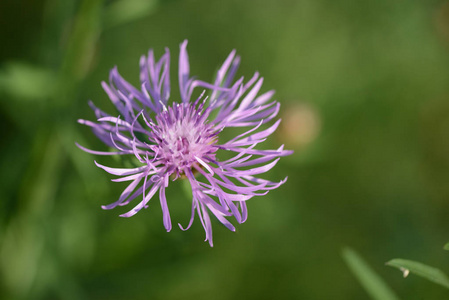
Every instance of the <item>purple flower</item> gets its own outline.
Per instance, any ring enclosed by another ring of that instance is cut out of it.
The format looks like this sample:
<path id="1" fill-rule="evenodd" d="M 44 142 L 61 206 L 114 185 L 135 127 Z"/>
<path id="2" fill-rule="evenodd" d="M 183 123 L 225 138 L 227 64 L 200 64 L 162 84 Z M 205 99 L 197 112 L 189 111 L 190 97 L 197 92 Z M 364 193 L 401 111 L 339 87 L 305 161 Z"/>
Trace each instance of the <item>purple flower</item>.
<path id="1" fill-rule="evenodd" d="M 182 230 L 187 230 L 192 224 L 196 213 L 205 230 L 206 240 L 213 246 L 210 213 L 231 231 L 236 230 L 227 218 L 233 216 L 239 224 L 247 219 L 246 201 L 255 196 L 264 195 L 283 184 L 287 178 L 279 182 L 272 182 L 254 176 L 268 171 L 275 166 L 281 156 L 290 155 L 292 151 L 284 150 L 282 146 L 275 150 L 258 150 L 254 148 L 276 130 L 281 120 L 263 130 L 257 130 L 265 123 L 276 117 L 280 104 L 271 100 L 274 90 L 258 95 L 263 81 L 257 73 L 245 84 L 243 78 L 233 81 L 241 59 L 232 51 L 219 70 L 214 83 L 208 83 L 190 77 L 188 56 L 186 50 L 187 40 L 180 45 L 179 68 L 179 83 L 181 102 L 169 102 L 170 90 L 169 64 L 170 58 L 168 48 L 159 61 L 155 60 L 152 50 L 140 59 L 140 74 L 141 88 L 137 89 L 122 78 L 115 67 L 110 71 L 109 84 L 102 82 L 102 86 L 119 112 L 119 117 L 110 116 L 90 103 L 97 117 L 97 122 L 79 119 L 79 123 L 90 126 L 99 139 L 116 150 L 112 152 L 93 151 L 78 145 L 84 151 L 99 155 L 129 155 L 136 158 L 138 166 L 134 168 L 111 168 L 95 162 L 97 166 L 120 178 L 112 180 L 118 182 L 129 181 L 130 183 L 116 202 L 101 207 L 106 210 L 126 205 L 139 196 L 137 205 L 121 217 L 131 217 L 146 206 L 158 191 L 163 215 L 163 222 L 167 231 L 171 231 L 172 225 L 165 192 L 170 180 L 184 178 L 190 181 L 192 196 L 192 207 L 190 220 L 186 228 L 179 225 Z M 218 135 L 227 127 L 245 127 L 244 132 L 224 143 L 218 143 Z M 192 91 L 199 86 L 204 90 L 200 97 L 191 102 Z M 218 159 L 217 154 L 224 151 L 231 153 L 232 157 L 225 160 Z M 206 91 L 210 97 L 204 96 Z"/>

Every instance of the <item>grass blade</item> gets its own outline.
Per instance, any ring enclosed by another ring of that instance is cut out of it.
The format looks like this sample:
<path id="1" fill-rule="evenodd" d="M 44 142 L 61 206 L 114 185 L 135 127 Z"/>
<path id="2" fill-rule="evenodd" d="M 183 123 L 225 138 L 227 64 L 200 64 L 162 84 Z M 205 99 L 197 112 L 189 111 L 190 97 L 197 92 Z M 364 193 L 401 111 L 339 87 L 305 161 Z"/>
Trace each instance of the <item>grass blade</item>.
<path id="1" fill-rule="evenodd" d="M 399 299 L 395 294 L 379 275 L 375 273 L 363 259 L 353 250 L 349 248 L 344 248 L 342 254 L 344 259 L 349 268 L 366 291 L 370 295 L 372 299 L 379 300 L 397 300 Z"/>
<path id="2" fill-rule="evenodd" d="M 425 278 L 433 282 L 443 286 L 449 289 L 449 279 L 445 273 L 438 269 L 418 262 L 409 260 L 401 259 L 393 259 L 386 263 L 386 265 L 391 266 L 397 268 L 403 272 L 405 278 L 409 272 Z"/>

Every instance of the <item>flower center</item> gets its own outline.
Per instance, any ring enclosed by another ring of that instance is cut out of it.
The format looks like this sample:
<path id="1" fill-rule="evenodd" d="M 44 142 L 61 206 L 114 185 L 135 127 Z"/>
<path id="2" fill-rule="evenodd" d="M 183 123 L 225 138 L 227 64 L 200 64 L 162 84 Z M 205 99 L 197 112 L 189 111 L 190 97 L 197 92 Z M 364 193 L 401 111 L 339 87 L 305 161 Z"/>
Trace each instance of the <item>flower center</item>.
<path id="1" fill-rule="evenodd" d="M 156 155 L 167 168 L 167 172 L 173 172 L 179 175 L 183 174 L 185 168 L 191 168 L 193 164 L 201 163 L 209 159 L 213 160 L 215 157 L 217 137 L 218 131 L 212 125 L 207 123 L 207 117 L 209 113 L 208 109 L 203 110 L 201 105 L 196 109 L 194 105 L 186 104 L 180 104 L 174 103 L 172 106 L 159 113 L 156 117 L 157 124 L 153 127 L 153 135 L 156 145 Z"/>

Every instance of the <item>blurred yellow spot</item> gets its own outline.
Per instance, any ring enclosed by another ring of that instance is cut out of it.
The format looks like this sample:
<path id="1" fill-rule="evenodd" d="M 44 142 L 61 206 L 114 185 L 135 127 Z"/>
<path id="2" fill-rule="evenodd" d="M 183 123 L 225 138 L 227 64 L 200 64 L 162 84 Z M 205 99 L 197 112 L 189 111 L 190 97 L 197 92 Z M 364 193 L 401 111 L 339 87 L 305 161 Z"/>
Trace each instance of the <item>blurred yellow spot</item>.
<path id="1" fill-rule="evenodd" d="M 444 42 L 448 43 L 449 41 L 449 1 L 444 1 L 436 11 L 434 15 L 434 23 L 437 30 Z"/>
<path id="2" fill-rule="evenodd" d="M 309 104 L 302 103 L 300 104 L 294 104 L 286 107 L 282 116 L 281 115 L 282 120 L 279 135 L 281 142 L 285 144 L 287 148 L 298 148 L 306 146 L 314 141 L 320 132 L 321 124 L 319 115 L 315 109 Z"/>

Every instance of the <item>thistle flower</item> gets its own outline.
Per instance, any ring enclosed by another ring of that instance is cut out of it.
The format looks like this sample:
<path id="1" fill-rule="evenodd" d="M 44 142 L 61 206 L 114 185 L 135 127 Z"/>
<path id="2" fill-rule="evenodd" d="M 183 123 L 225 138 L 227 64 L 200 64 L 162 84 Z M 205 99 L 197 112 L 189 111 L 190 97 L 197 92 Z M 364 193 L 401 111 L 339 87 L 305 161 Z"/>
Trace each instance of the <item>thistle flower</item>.
<path id="1" fill-rule="evenodd" d="M 186 40 L 180 45 L 179 66 L 179 85 L 181 101 L 169 103 L 170 87 L 169 65 L 170 61 L 169 50 L 156 62 L 152 50 L 140 59 L 140 72 L 141 90 L 136 88 L 123 79 L 114 67 L 110 73 L 109 84 L 102 82 L 102 86 L 121 115 L 115 118 L 90 104 L 97 118 L 97 122 L 79 119 L 79 123 L 89 126 L 100 140 L 116 150 L 111 152 L 94 151 L 78 145 L 84 151 L 98 155 L 128 155 L 136 158 L 138 166 L 134 168 L 111 168 L 95 162 L 98 167 L 113 175 L 117 175 L 116 182 L 130 182 L 116 202 L 101 207 L 106 210 L 126 205 L 138 197 L 137 205 L 121 217 L 131 217 L 146 206 L 158 191 L 166 231 L 173 229 L 165 192 L 170 180 L 186 179 L 190 182 L 192 195 L 191 218 L 186 228 L 177 223 L 183 231 L 191 227 L 196 212 L 206 234 L 206 240 L 213 246 L 210 213 L 231 231 L 236 230 L 227 217 L 234 217 L 239 224 L 247 219 L 246 201 L 255 196 L 264 195 L 283 184 L 287 178 L 279 182 L 272 182 L 254 176 L 266 172 L 273 168 L 281 156 L 290 155 L 292 151 L 284 150 L 282 146 L 275 150 L 258 150 L 254 148 L 275 131 L 279 124 L 280 119 L 267 129 L 258 130 L 262 125 L 274 119 L 279 110 L 280 104 L 271 100 L 274 90 L 258 95 L 263 82 L 257 72 L 247 83 L 241 78 L 233 82 L 240 60 L 233 50 L 219 69 L 214 83 L 208 83 L 190 77 Z M 224 143 L 219 143 L 218 138 L 222 130 L 231 127 L 245 127 L 244 132 Z M 191 101 L 193 90 L 199 87 L 205 91 L 196 100 Z M 222 150 L 234 155 L 229 159 L 221 160 L 216 156 Z M 210 93 L 209 97 L 204 96 L 205 92 Z"/>

